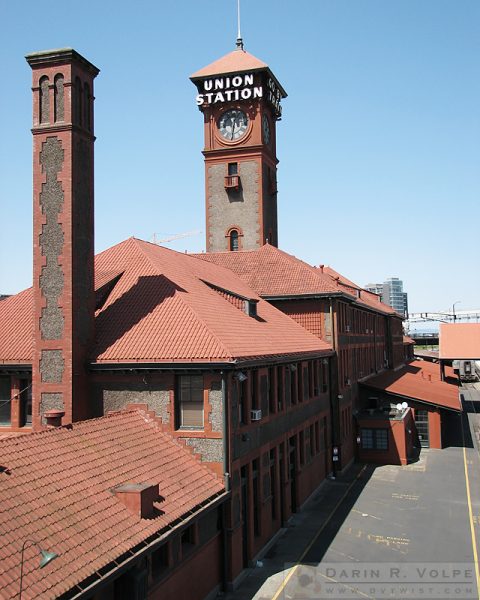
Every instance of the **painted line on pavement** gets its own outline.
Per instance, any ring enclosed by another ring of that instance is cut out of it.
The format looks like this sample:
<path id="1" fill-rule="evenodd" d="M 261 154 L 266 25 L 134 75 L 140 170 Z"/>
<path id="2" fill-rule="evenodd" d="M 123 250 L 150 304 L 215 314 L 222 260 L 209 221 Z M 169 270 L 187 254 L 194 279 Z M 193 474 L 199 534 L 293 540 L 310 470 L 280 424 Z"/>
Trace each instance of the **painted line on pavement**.
<path id="1" fill-rule="evenodd" d="M 473 518 L 472 504 L 471 503 L 470 487 L 466 454 L 465 442 L 463 438 L 463 452 L 465 475 L 467 498 L 469 517 L 471 535 L 473 554 L 475 566 L 476 579 L 477 587 L 477 595 L 480 599 L 480 576 L 478 558 L 477 545 L 476 541 L 475 528 Z M 462 439 L 463 437 L 463 426 L 462 428 Z"/>
<path id="2" fill-rule="evenodd" d="M 337 503 L 328 517 L 322 525 L 294 565 L 273 597 L 272 600 L 277 600 L 300 565 L 301 562 L 313 546 L 344 500 L 352 488 L 358 481 L 366 468 L 365 464 Z M 358 591 L 363 596 L 369 598 L 371 597 Z"/>

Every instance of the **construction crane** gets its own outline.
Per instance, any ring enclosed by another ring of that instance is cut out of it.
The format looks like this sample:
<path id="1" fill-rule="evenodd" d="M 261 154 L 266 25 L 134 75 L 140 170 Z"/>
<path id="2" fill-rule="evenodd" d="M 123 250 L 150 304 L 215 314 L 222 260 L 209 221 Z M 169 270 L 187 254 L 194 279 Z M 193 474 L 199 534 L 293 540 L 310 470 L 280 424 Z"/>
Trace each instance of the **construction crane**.
<path id="1" fill-rule="evenodd" d="M 153 233 L 152 237 L 151 242 L 158 245 L 179 239 L 201 234 L 203 232 L 200 230 L 193 230 L 191 231 L 182 233 L 174 234 L 168 237 L 160 239 L 157 239 L 157 233 Z"/>

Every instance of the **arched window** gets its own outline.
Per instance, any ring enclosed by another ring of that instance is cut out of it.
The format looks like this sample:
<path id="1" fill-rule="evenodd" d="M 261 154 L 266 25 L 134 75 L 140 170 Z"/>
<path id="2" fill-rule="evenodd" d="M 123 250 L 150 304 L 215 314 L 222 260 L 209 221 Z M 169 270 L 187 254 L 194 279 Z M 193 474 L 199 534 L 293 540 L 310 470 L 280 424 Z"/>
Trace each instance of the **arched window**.
<path id="1" fill-rule="evenodd" d="M 230 251 L 238 251 L 239 249 L 239 232 L 234 229 L 230 231 Z"/>
<path id="2" fill-rule="evenodd" d="M 62 121 L 64 120 L 64 78 L 62 74 L 56 74 L 54 82 L 54 108 L 55 122 Z"/>
<path id="3" fill-rule="evenodd" d="M 40 123 L 48 123 L 50 118 L 49 85 L 49 80 L 47 76 L 41 77 L 39 82 L 40 92 Z"/>

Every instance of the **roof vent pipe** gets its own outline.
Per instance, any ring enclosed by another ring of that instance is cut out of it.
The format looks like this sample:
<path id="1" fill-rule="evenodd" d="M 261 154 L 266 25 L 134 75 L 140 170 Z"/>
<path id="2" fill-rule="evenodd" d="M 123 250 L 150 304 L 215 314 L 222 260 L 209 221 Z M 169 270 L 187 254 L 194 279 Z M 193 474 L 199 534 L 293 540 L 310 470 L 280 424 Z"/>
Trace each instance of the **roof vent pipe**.
<path id="1" fill-rule="evenodd" d="M 52 409 L 45 412 L 44 415 L 46 422 L 47 427 L 54 428 L 60 427 L 62 424 L 62 419 L 65 414 L 65 412 L 61 410 L 57 409 Z"/>

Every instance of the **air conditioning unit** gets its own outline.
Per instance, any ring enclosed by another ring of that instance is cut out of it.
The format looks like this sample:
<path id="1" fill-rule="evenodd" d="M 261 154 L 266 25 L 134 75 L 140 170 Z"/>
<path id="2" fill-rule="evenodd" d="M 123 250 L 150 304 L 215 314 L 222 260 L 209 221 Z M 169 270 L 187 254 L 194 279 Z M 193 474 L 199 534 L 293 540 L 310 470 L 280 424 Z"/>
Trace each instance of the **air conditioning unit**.
<path id="1" fill-rule="evenodd" d="M 257 421 L 261 420 L 262 416 L 262 412 L 261 409 L 255 409 L 251 410 L 251 421 Z"/>

